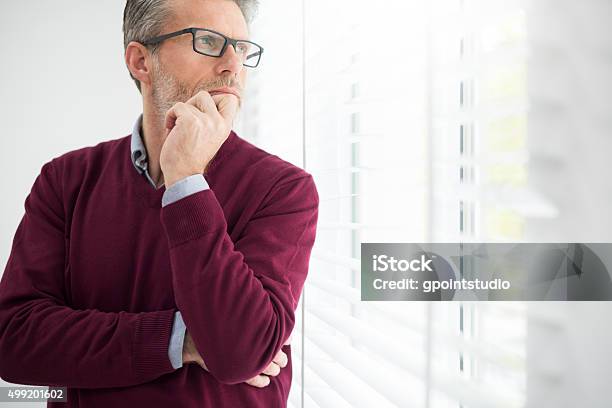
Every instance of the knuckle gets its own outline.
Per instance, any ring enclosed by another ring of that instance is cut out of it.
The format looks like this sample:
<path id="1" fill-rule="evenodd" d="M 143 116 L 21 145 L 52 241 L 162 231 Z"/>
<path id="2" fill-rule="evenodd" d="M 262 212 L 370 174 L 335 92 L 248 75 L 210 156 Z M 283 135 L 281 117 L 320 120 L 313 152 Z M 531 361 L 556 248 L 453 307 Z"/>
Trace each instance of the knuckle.
<path id="1" fill-rule="evenodd" d="M 261 388 L 266 386 L 267 384 L 268 386 L 269 381 L 268 377 L 260 375 L 257 375 L 259 376 L 253 378 L 247 382 L 250 385 Z"/>
<path id="2" fill-rule="evenodd" d="M 194 96 L 194 100 L 198 102 L 202 102 L 205 98 L 205 94 L 202 92 L 206 92 L 204 91 L 200 91 Z"/>
<path id="3" fill-rule="evenodd" d="M 265 372 L 265 374 L 275 376 L 279 374 L 280 372 L 280 366 L 275 363 L 271 363 L 267 368 Z"/>
<path id="4" fill-rule="evenodd" d="M 210 95 L 207 90 L 201 90 L 195 95 L 197 99 L 201 100 L 199 101 L 203 101 L 211 96 Z"/>
<path id="5" fill-rule="evenodd" d="M 183 110 L 185 107 L 185 103 L 181 102 L 177 102 L 172 106 L 171 110 Z"/>

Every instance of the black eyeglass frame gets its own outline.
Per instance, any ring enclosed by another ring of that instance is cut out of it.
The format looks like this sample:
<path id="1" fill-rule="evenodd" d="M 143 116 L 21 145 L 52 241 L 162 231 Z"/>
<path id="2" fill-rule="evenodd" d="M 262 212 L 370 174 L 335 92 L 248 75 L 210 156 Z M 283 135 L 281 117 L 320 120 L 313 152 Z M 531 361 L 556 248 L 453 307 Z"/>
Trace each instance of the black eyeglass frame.
<path id="1" fill-rule="evenodd" d="M 191 27 L 185 29 L 162 35 L 146 40 L 141 43 L 144 45 L 153 45 L 158 44 L 168 39 L 185 34 L 190 33 L 192 34 L 192 47 L 195 52 L 204 55 L 217 58 L 224 55 L 228 43 L 232 45 L 236 51 L 237 42 L 243 42 L 252 44 L 260 49 L 254 53 L 248 55 L 245 59 L 245 61 L 253 55 L 259 55 L 256 65 L 246 65 L 243 61 L 243 65 L 250 68 L 254 68 L 258 66 L 261 60 L 261 55 L 263 54 L 264 48 L 258 44 L 247 40 L 239 40 L 228 37 L 223 34 L 210 29 Z M 198 31 L 207 31 L 218 35 L 225 39 L 219 55 L 215 55 L 207 54 L 196 49 L 196 38 L 195 33 Z"/>

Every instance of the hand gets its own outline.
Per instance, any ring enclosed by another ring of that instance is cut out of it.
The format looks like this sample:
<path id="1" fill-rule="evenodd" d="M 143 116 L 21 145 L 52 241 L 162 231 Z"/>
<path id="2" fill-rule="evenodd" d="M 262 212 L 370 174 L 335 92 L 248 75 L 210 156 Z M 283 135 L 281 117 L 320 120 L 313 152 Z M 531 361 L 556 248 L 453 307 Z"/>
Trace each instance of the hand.
<path id="1" fill-rule="evenodd" d="M 232 94 L 219 94 L 212 96 L 207 91 L 201 91 L 184 103 L 180 102 L 176 104 L 166 112 L 165 123 L 167 134 L 160 153 L 160 166 L 164 176 L 164 181 L 167 189 L 178 180 L 194 174 L 202 174 L 223 143 L 229 135 L 238 106 L 238 98 Z"/>
<path id="2" fill-rule="evenodd" d="M 200 366 L 207 371 L 209 371 L 203 359 L 199 353 L 191 336 L 189 332 L 186 332 L 184 337 L 183 348 L 182 354 L 183 364 L 196 363 Z"/>
<path id="3" fill-rule="evenodd" d="M 270 380 L 269 376 L 276 376 L 280 373 L 280 369 L 286 367 L 288 360 L 287 355 L 280 349 L 271 363 L 266 367 L 262 373 L 244 382 L 255 387 L 262 388 L 270 384 Z M 199 353 L 189 332 L 186 332 L 183 345 L 183 364 L 196 363 L 207 371 L 209 371 L 203 359 Z M 291 335 L 284 344 L 285 345 L 290 344 Z"/>
<path id="4" fill-rule="evenodd" d="M 288 361 L 287 355 L 280 349 L 273 360 L 266 368 L 262 373 L 244 382 L 250 385 L 255 387 L 262 388 L 270 384 L 270 376 L 276 376 L 280 373 L 280 369 L 285 367 L 287 365 Z"/>
<path id="5" fill-rule="evenodd" d="M 270 382 L 269 375 L 275 376 L 280 373 L 280 368 L 284 368 L 287 364 L 288 361 L 287 356 L 281 349 L 277 354 L 273 360 L 264 371 L 263 373 L 256 376 L 244 382 L 250 385 L 260 388 L 267 386 Z M 291 343 L 292 333 L 291 333 L 283 345 L 290 345 Z"/>

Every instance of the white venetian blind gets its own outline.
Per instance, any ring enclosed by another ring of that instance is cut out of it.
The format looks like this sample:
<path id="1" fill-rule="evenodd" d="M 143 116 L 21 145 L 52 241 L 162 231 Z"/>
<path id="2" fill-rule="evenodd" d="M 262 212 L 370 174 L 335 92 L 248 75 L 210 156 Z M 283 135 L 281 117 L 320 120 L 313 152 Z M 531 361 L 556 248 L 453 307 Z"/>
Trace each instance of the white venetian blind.
<path id="1" fill-rule="evenodd" d="M 308 170 L 315 177 L 321 201 L 317 237 L 292 343 L 294 377 L 289 403 L 293 407 L 522 407 L 525 399 L 525 308 L 520 303 L 492 303 L 360 302 L 360 242 L 494 241 L 521 240 L 522 217 L 511 198 L 524 180 L 526 126 L 525 63 L 525 17 L 522 2 L 437 0 L 367 2 L 310 0 L 263 4 L 252 34 L 266 49 L 261 66 L 251 75 L 250 94 L 239 126 L 246 138 Z"/>

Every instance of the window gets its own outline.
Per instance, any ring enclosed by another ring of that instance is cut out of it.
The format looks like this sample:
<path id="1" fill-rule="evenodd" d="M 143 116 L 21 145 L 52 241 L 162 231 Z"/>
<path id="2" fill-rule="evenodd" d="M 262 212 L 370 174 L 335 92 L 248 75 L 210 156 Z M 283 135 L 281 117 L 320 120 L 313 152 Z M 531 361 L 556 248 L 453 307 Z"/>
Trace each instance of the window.
<path id="1" fill-rule="evenodd" d="M 503 195 L 524 186 L 527 171 L 525 158 L 526 116 L 525 15 L 521 1 L 445 0 L 411 2 L 388 0 L 378 8 L 361 2 L 312 0 L 287 4 L 262 4 L 253 34 L 266 48 L 266 56 L 250 84 L 256 97 L 246 101 L 238 131 L 314 175 L 321 199 L 317 240 L 292 342 L 294 375 L 290 401 L 292 407 L 457 407 L 523 406 L 525 398 L 526 311 L 521 303 L 486 303 L 360 302 L 360 242 L 494 241 L 521 240 L 523 217 Z"/>

